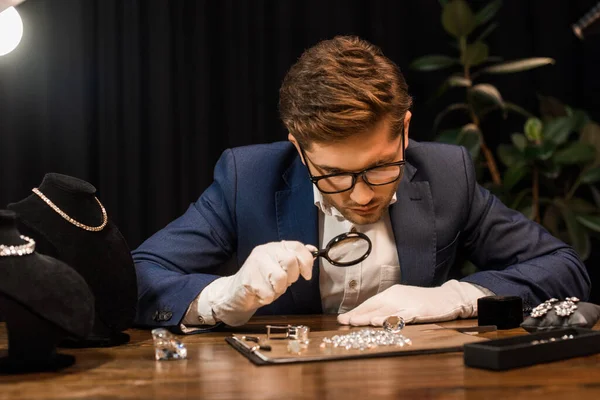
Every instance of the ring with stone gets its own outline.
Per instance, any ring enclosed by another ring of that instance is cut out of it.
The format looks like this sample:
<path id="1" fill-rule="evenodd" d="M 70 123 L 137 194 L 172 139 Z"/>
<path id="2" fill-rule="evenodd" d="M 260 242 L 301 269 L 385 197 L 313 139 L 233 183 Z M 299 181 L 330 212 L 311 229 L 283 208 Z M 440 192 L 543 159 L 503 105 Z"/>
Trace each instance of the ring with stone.
<path id="1" fill-rule="evenodd" d="M 266 325 L 267 331 L 267 340 L 288 339 L 297 340 L 303 343 L 308 343 L 310 330 L 309 326 L 301 325 L 285 325 L 281 326 L 275 325 Z"/>

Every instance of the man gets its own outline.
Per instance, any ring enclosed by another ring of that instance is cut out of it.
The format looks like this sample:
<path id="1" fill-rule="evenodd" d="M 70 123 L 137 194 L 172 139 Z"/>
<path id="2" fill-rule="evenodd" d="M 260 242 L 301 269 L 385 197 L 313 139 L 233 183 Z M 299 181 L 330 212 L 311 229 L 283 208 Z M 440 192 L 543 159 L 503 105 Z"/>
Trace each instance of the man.
<path id="1" fill-rule="evenodd" d="M 289 133 L 289 141 L 226 150 L 216 165 L 214 182 L 184 214 L 146 241 L 133 253 L 139 280 L 138 324 L 179 327 L 184 332 L 200 331 L 221 322 L 233 326 L 244 324 L 253 314 L 293 314 L 336 313 L 341 324 L 380 325 L 387 316 L 400 315 L 408 322 L 432 322 L 477 316 L 477 298 L 491 294 L 520 296 L 528 309 L 551 297 L 576 296 L 585 300 L 589 294 L 589 279 L 583 265 L 573 250 L 519 213 L 509 209 L 476 182 L 472 163 L 464 147 L 408 141 L 411 101 L 404 78 L 396 65 L 371 44 L 356 37 L 336 37 L 307 50 L 286 75 L 280 91 L 280 115 Z M 353 230 L 366 234 L 374 244 L 372 254 L 359 264 L 341 269 L 322 259 L 315 261 L 310 251 L 324 247 L 335 235 Z M 455 262 L 462 253 L 482 270 L 459 281 L 448 277 L 454 275 Z"/>

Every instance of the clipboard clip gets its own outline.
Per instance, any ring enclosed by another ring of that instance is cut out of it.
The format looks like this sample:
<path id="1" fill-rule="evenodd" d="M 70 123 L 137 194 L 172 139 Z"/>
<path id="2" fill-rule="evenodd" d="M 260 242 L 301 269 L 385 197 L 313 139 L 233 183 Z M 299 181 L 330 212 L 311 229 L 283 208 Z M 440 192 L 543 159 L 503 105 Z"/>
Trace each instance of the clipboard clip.
<path id="1" fill-rule="evenodd" d="M 264 342 L 264 341 L 259 338 L 255 336 L 243 336 L 242 335 L 241 340 L 249 341 L 255 343 L 255 345 L 249 350 L 252 352 L 258 350 L 271 351 L 271 346 L 265 343 Z"/>
<path id="2" fill-rule="evenodd" d="M 232 334 L 231 338 L 236 342 L 243 347 L 243 349 L 249 353 L 255 353 L 259 350 L 268 351 L 272 350 L 271 346 L 265 343 L 260 338 L 253 336 L 243 336 L 239 337 Z M 253 342 L 251 343 L 247 342 Z"/>

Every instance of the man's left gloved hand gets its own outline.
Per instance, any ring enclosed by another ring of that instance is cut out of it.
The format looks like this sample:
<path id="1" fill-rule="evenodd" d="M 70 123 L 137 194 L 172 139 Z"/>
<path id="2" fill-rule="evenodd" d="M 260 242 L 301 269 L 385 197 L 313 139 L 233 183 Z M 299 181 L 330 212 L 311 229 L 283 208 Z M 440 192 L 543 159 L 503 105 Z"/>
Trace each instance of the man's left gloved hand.
<path id="1" fill-rule="evenodd" d="M 386 317 L 393 315 L 401 316 L 407 323 L 448 321 L 460 318 L 468 318 L 477 316 L 477 299 L 487 295 L 481 290 L 472 284 L 455 280 L 451 280 L 438 287 L 428 288 L 397 284 L 370 298 L 354 309 L 338 316 L 338 322 L 345 325 L 366 325 L 381 326 Z"/>

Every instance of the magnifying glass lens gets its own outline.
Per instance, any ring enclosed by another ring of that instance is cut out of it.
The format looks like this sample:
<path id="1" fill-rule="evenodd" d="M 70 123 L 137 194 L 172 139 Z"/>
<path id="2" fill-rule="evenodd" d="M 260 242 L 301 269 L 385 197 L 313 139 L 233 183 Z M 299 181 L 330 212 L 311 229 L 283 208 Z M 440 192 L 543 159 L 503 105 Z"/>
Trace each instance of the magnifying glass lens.
<path id="1" fill-rule="evenodd" d="M 323 257 L 333 265 L 340 267 L 345 267 L 357 264 L 361 262 L 368 257 L 372 249 L 372 244 L 367 235 L 357 232 L 344 233 L 333 238 L 328 244 L 326 249 L 320 250 L 314 249 L 312 253 L 314 257 Z"/>
<path id="2" fill-rule="evenodd" d="M 335 263 L 340 263 L 347 264 L 360 261 L 370 251 L 370 243 L 362 237 L 347 237 L 333 244 L 329 249 L 327 253 L 329 260 Z"/>

